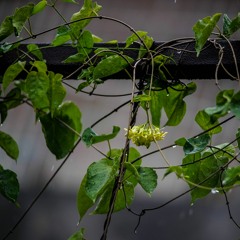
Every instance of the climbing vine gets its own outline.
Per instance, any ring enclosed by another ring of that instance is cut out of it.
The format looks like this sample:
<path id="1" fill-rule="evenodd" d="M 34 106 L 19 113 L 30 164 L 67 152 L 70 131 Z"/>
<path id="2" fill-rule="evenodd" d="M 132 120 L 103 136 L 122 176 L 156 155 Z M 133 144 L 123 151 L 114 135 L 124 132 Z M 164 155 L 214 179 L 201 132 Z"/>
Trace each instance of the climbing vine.
<path id="1" fill-rule="evenodd" d="M 164 49 L 170 49 L 174 52 L 179 51 L 181 44 L 195 43 L 195 49 L 180 49 L 183 52 L 193 52 L 198 56 L 210 45 L 214 45 L 219 51 L 215 74 L 218 87 L 218 72 L 221 67 L 233 81 L 240 81 L 238 66 L 234 50 L 229 39 L 240 27 L 240 14 L 231 20 L 226 14 L 217 13 L 199 20 L 193 27 L 195 37 L 180 39 L 162 44 L 155 48 L 153 38 L 144 31 L 137 31 L 121 20 L 99 15 L 102 7 L 91 0 L 85 0 L 79 11 L 68 20 L 57 10 L 57 1 L 43 0 L 36 4 L 30 3 L 15 10 L 12 16 L 5 17 L 0 26 L 0 59 L 15 51 L 16 55 L 1 77 L 0 116 L 1 124 L 8 120 L 8 111 L 16 109 L 19 105 L 28 104 L 36 114 L 36 121 L 40 122 L 47 147 L 58 160 L 63 159 L 60 169 L 81 141 L 88 147 L 97 148 L 97 144 L 105 141 L 110 149 L 107 153 L 99 152 L 103 155 L 101 159 L 90 164 L 78 190 L 77 204 L 80 220 L 94 207 L 93 214 L 107 214 L 101 239 L 107 239 L 112 213 L 128 208 L 138 219 L 138 227 L 145 213 L 163 207 L 159 206 L 134 212 L 129 208 L 134 199 L 135 186 L 140 185 L 147 194 L 151 195 L 158 185 L 157 167 L 147 167 L 143 163 L 150 154 L 160 153 L 165 174 L 163 181 L 170 174 L 175 174 L 180 179 L 184 180 L 189 187 L 187 191 L 169 202 L 173 201 L 185 194 L 190 193 L 192 203 L 207 196 L 213 189 L 225 197 L 230 217 L 235 225 L 240 228 L 239 224 L 232 215 L 227 197 L 228 191 L 235 188 L 240 182 L 239 150 L 240 144 L 240 129 L 236 129 L 236 133 L 231 142 L 224 142 L 214 146 L 214 139 L 222 130 L 225 122 L 235 118 L 240 119 L 240 92 L 235 89 L 219 89 L 215 105 L 201 110 L 195 115 L 195 122 L 201 127 L 202 132 L 190 138 L 175 139 L 170 147 L 178 145 L 183 149 L 184 156 L 180 165 L 172 165 L 165 155 L 161 143 L 168 135 L 165 127 L 177 127 L 183 119 L 187 110 L 187 105 L 184 99 L 196 91 L 197 86 L 194 81 L 186 83 L 177 79 L 173 80 L 173 75 L 167 67 L 168 63 L 177 64 L 172 54 L 166 55 L 162 53 Z M 82 113 L 76 103 L 66 100 L 67 87 L 75 88 L 76 94 L 87 93 L 93 96 L 99 84 L 104 84 L 106 79 L 120 72 L 124 73 L 133 83 L 129 100 L 117 108 L 129 107 L 128 125 L 123 129 L 113 124 L 111 133 L 95 133 L 94 127 L 116 111 L 116 109 L 83 130 L 81 121 Z M 44 33 L 33 34 L 31 26 L 31 17 L 50 7 L 65 21 L 62 25 L 44 32 L 56 31 L 56 36 L 46 48 L 57 48 L 65 44 L 70 45 L 76 52 L 64 59 L 63 64 L 75 64 L 76 68 L 72 74 L 65 76 L 57 72 L 50 71 L 41 47 L 35 44 L 27 44 L 24 50 L 21 45 L 28 39 L 35 38 Z M 103 19 L 116 22 L 126 27 L 131 32 L 124 45 L 112 40 L 99 48 L 97 44 L 102 39 L 86 29 L 91 21 L 99 21 Z M 0 194 L 8 200 L 18 205 L 19 184 L 16 173 L 0 165 Z M 0 148 L 16 162 L 20 151 L 17 143 L 8 133 L 0 131 Z M 223 39 L 229 44 L 236 67 L 235 72 L 229 72 L 222 62 L 224 50 L 220 43 Z M 125 131 L 125 143 L 120 150 L 112 147 L 110 140 L 118 136 L 119 131 Z M 58 169 L 22 217 L 4 239 L 8 238 L 57 174 Z M 138 146 L 143 146 L 148 149 L 151 145 L 155 145 L 157 150 L 141 156 Z M 84 239 L 84 228 L 76 232 L 69 239 Z M 68 81 L 75 74 L 79 83 L 77 87 L 71 86 Z M 140 124 L 137 120 L 139 109 L 145 111 L 145 118 Z M 14 42 L 7 42 L 8 37 L 14 35 L 19 38 Z M 218 28 L 218 22 L 223 18 L 223 29 Z M 129 55 L 128 52 L 134 50 L 138 54 L 134 57 Z M 23 31 L 27 32 L 28 38 L 20 38 Z M 74 0 L 63 0 L 63 2 L 77 4 Z M 162 114 L 167 116 L 167 122 L 163 120 Z"/>

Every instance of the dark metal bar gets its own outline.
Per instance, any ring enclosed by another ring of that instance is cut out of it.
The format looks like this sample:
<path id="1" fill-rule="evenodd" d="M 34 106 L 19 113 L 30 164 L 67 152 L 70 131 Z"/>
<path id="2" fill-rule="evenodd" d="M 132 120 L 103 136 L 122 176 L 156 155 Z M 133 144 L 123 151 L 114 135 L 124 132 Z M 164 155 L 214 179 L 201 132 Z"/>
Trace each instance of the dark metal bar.
<path id="1" fill-rule="evenodd" d="M 201 52 L 198 58 L 194 50 L 195 41 L 183 42 L 177 42 L 171 43 L 155 42 L 151 50 L 159 50 L 159 53 L 169 56 L 174 60 L 166 64 L 165 66 L 172 75 L 167 77 L 170 79 L 214 79 L 215 75 L 216 67 L 219 62 L 219 46 L 209 41 L 203 51 Z M 47 47 L 49 44 L 38 44 L 42 51 L 45 60 L 46 60 L 49 70 L 60 73 L 65 77 L 74 72 L 82 63 L 76 63 L 66 64 L 62 62 L 69 56 L 76 53 L 76 49 L 70 45 L 66 45 L 55 47 Z M 223 40 L 217 41 L 221 46 L 223 53 L 222 63 L 227 70 L 236 77 L 236 66 L 234 60 L 232 51 L 228 42 Z M 8 66 L 14 62 L 22 53 L 18 50 L 26 51 L 26 44 L 22 44 L 19 48 L 6 53 L 0 59 L 0 75 L 3 75 Z M 238 68 L 240 65 L 240 41 L 230 41 L 236 57 Z M 124 54 L 125 54 L 137 60 L 139 44 L 135 43 L 130 50 L 125 50 Z M 102 47 L 111 49 L 115 47 L 123 48 L 125 44 L 123 43 L 116 45 L 104 43 L 94 44 L 95 48 Z M 232 79 L 220 65 L 218 73 L 218 79 Z M 108 77 L 108 79 L 128 79 L 129 77 L 125 72 L 121 72 L 112 76 Z M 77 72 L 72 75 L 71 79 L 76 79 L 80 72 Z M 136 77 L 140 77 L 142 73 L 140 71 Z"/>

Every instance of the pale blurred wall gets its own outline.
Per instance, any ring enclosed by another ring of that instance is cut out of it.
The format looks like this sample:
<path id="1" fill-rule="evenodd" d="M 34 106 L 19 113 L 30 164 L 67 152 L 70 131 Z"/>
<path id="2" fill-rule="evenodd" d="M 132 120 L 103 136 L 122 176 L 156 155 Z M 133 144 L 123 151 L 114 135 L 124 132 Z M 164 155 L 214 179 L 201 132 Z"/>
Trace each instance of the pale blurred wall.
<path id="1" fill-rule="evenodd" d="M 223 197 L 219 198 L 215 195 L 201 201 L 189 209 L 189 195 L 158 211 L 149 213 L 144 217 L 137 235 L 132 234 L 137 218 L 126 212 L 116 214 L 111 230 L 111 239 L 149 239 L 156 240 L 161 238 L 165 240 L 176 239 L 194 240 L 211 239 L 237 239 L 239 233 L 229 219 Z M 77 229 L 78 216 L 76 208 L 75 199 L 79 184 L 88 165 L 92 162 L 102 157 L 96 152 L 80 144 L 39 201 L 16 231 L 9 239 L 57 239 L 65 239 Z M 17 165 L 0 150 L 0 162 L 4 167 L 8 167 L 18 173 L 19 180 L 22 187 L 19 201 L 22 207 L 18 210 L 4 199 L 0 198 L 0 226 L 7 225 L 0 228 L 0 238 L 18 219 L 32 200 L 62 161 L 56 161 L 46 148 L 40 126 L 35 120 L 34 112 L 27 106 L 23 106 L 10 113 L 6 123 L 0 129 L 9 133 L 18 141 L 20 148 L 20 156 Z M 103 7 L 102 14 L 123 20 L 137 30 L 146 30 L 157 41 L 168 40 L 181 37 L 193 35 L 191 28 L 198 19 L 219 12 L 225 12 L 231 17 L 235 16 L 240 8 L 240 1 L 185 1 L 181 0 L 149 1 L 105 1 L 97 1 Z M 201 108 L 214 105 L 214 93 L 219 92 L 213 81 L 204 80 L 195 95 L 188 98 L 189 104 L 188 112 L 183 123 L 177 130 L 167 129 L 169 133 L 167 138 L 163 145 L 171 144 L 173 140 L 184 135 L 189 138 L 201 130 L 187 120 Z M 76 95 L 74 91 L 70 90 L 67 99 L 73 99 L 79 106 L 83 114 L 83 124 L 85 128 L 129 98 L 102 98 L 80 94 Z M 139 211 L 144 207 L 155 206 L 175 196 L 186 189 L 186 185 L 170 176 L 165 182 L 161 183 L 150 200 L 140 189 L 137 194 L 137 200 L 133 207 Z M 113 39 L 124 41 L 130 32 L 118 24 L 102 20 L 95 20 L 90 26 L 91 30 L 106 41 Z M 53 11 L 49 10 L 47 14 L 36 16 L 33 22 L 33 30 L 37 33 L 62 23 L 61 18 L 55 18 Z M 96 126 L 96 132 L 111 132 L 112 125 L 127 126 L 128 108 L 126 107 L 110 117 L 102 126 Z M 97 239 L 102 230 L 104 216 L 96 217 L 91 216 L 82 223 L 86 226 L 88 239 Z M 104 85 L 99 87 L 98 93 L 123 93 L 131 91 L 131 82 L 113 80 Z M 0 21 L 16 7 L 29 1 L 10 1 L 0 0 Z M 68 20 L 72 13 L 78 11 L 79 6 L 70 4 L 63 4 L 59 2 L 58 8 Z M 181 163 L 180 150 L 172 149 L 165 153 L 172 163 Z M 164 165 L 159 155 L 154 155 L 145 160 L 145 165 L 158 166 Z M 238 123 L 234 120 L 227 131 L 222 134 L 222 139 L 229 138 L 233 134 Z M 51 32 L 34 40 L 36 42 L 50 42 L 56 33 Z M 234 207 L 239 200 L 240 194 L 233 192 L 230 199 Z M 123 138 L 112 141 L 113 147 L 121 148 L 123 144 Z M 230 87 L 238 87 L 235 83 L 228 81 L 223 81 L 220 85 Z M 106 144 L 101 144 L 100 149 L 107 150 Z M 239 210 L 235 209 L 235 217 L 239 216 Z M 145 149 L 139 148 L 142 153 Z M 123 130 L 120 135 L 124 135 Z"/>

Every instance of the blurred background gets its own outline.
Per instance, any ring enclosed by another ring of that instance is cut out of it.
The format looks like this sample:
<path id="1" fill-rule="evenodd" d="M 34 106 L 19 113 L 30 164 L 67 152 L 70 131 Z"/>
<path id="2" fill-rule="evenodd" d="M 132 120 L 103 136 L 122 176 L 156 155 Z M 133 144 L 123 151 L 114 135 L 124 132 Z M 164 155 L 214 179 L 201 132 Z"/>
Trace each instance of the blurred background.
<path id="1" fill-rule="evenodd" d="M 114 240 L 147 239 L 156 240 L 160 239 L 165 240 L 180 239 L 189 240 L 228 239 L 235 240 L 240 239 L 240 231 L 232 222 L 229 217 L 224 196 L 217 194 L 211 194 L 205 199 L 197 201 L 194 205 L 190 206 L 190 196 L 188 194 L 159 210 L 148 212 L 143 218 L 136 234 L 134 234 L 134 229 L 139 219 L 127 211 L 123 211 L 113 215 L 108 239 Z M 66 239 L 79 228 L 78 224 L 79 218 L 76 205 L 76 196 L 79 186 L 88 166 L 91 162 L 99 160 L 103 157 L 93 149 L 80 144 L 23 221 L 11 235 L 8 240 L 24 240 L 28 239 L 41 240 L 62 240 Z M 20 150 L 20 156 L 17 164 L 6 156 L 4 152 L 0 149 L 0 164 L 5 168 L 9 168 L 17 173 L 21 188 L 19 197 L 20 209 L 0 197 L 0 239 L 9 231 L 62 162 L 58 160 L 50 153 L 45 144 L 40 124 L 35 122 L 35 115 L 30 107 L 24 105 L 9 113 L 8 118 L 0 130 L 9 133 L 18 142 Z M 240 9 L 240 0 L 229 1 L 223 0 L 214 1 L 204 0 L 200 1 L 192 0 L 140 0 L 136 1 L 98 0 L 98 4 L 103 6 L 102 15 L 109 16 L 122 20 L 130 25 L 136 30 L 144 30 L 157 41 L 165 41 L 177 38 L 193 36 L 192 27 L 198 19 L 219 12 L 227 13 L 229 17 L 235 17 Z M 214 80 L 193 80 L 199 85 L 195 94 L 186 98 L 188 105 L 187 113 L 181 125 L 177 129 L 165 128 L 168 133 L 165 141 L 161 143 L 163 147 L 173 143 L 175 139 L 184 136 L 188 138 L 202 131 L 192 120 L 198 111 L 205 107 L 214 106 L 216 93 L 219 91 Z M 108 98 L 78 94 L 72 89 L 67 89 L 68 93 L 66 100 L 72 100 L 79 105 L 82 113 L 83 129 L 88 127 L 97 120 L 129 99 L 129 97 L 113 98 Z M 185 183 L 178 179 L 172 174 L 162 181 L 161 176 L 165 173 L 158 170 L 160 183 L 150 199 L 139 187 L 136 192 L 136 197 L 131 209 L 138 212 L 145 208 L 149 208 L 159 206 L 188 189 Z M 105 41 L 114 40 L 123 41 L 131 34 L 129 30 L 111 21 L 95 20 L 90 24 L 89 29 Z M 124 143 L 124 133 L 123 128 L 127 125 L 129 109 L 127 105 L 100 124 L 96 126 L 95 131 L 99 134 L 112 131 L 112 125 L 120 125 L 122 130 L 118 138 L 111 141 L 113 148 L 122 148 Z M 50 9 L 34 17 L 32 23 L 33 32 L 38 33 L 42 31 L 61 24 L 62 20 Z M 86 240 L 100 239 L 103 228 L 104 216 L 93 216 L 86 216 L 79 226 L 86 228 Z M 106 94 L 119 94 L 131 92 L 131 80 L 109 80 L 103 86 L 98 86 L 97 93 Z M 213 139 L 214 144 L 230 141 L 234 137 L 239 125 L 239 121 L 233 120 L 226 125 L 226 129 L 217 139 Z M 30 1 L 0 0 L 0 20 L 11 14 L 15 8 L 23 5 Z M 228 194 L 233 217 L 240 223 L 240 211 L 239 207 L 240 193 L 238 188 Z M 73 13 L 78 11 L 81 5 L 69 4 L 58 1 L 56 7 L 68 20 Z M 182 151 L 176 147 L 163 152 L 172 164 L 180 164 L 183 156 Z M 165 166 L 160 154 L 154 154 L 143 160 L 145 166 Z M 51 32 L 28 42 L 48 43 L 55 36 L 56 32 Z M 239 88 L 238 83 L 228 80 L 221 80 L 219 85 L 223 88 Z M 99 149 L 106 152 L 109 148 L 104 144 L 98 144 Z M 139 114 L 138 123 L 145 122 L 144 115 Z M 142 154 L 146 153 L 145 148 L 138 148 Z M 74 80 L 70 80 L 71 84 L 75 84 Z M 155 150 L 153 145 L 149 151 Z"/>

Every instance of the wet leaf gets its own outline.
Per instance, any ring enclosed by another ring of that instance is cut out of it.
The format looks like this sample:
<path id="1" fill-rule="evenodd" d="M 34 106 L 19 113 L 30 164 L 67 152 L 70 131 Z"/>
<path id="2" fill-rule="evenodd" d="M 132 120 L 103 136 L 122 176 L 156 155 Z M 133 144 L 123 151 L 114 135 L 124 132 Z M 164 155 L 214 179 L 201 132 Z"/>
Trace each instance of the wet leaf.
<path id="1" fill-rule="evenodd" d="M 222 181 L 224 186 L 233 186 L 237 184 L 240 184 L 240 166 L 236 166 L 238 167 L 232 167 L 225 170 L 223 179 Z"/>
<path id="2" fill-rule="evenodd" d="M 20 8 L 17 8 L 15 11 L 13 16 L 12 17 L 12 24 L 15 30 L 16 35 L 19 36 L 22 30 L 25 23 L 30 17 L 34 8 L 34 4 L 32 3 L 30 3 Z"/>
<path id="3" fill-rule="evenodd" d="M 22 72 L 26 63 L 27 62 L 23 62 L 19 61 L 18 62 L 9 66 L 5 72 L 3 78 L 2 82 L 3 84 L 3 89 L 6 90 L 8 86 L 9 86 L 11 82 L 15 80 L 18 75 Z"/>
<path id="4" fill-rule="evenodd" d="M 74 146 L 75 141 L 77 140 L 81 131 L 82 126 L 81 121 L 81 113 L 78 107 L 72 102 L 68 101 L 69 102 L 65 102 L 58 107 L 53 118 L 50 113 L 40 116 L 40 120 L 42 125 L 42 130 L 44 134 L 47 145 L 49 149 L 56 157 L 58 159 L 64 158 L 71 151 Z"/>
<path id="5" fill-rule="evenodd" d="M 12 16 L 9 16 L 5 18 L 2 22 L 0 26 L 0 42 L 9 36 L 14 32 L 14 28 L 12 22 Z"/>
<path id="6" fill-rule="evenodd" d="M 41 71 L 41 72 L 30 71 L 28 75 L 25 82 L 26 84 L 26 92 L 33 105 L 35 109 L 38 109 L 42 111 L 48 111 L 49 105 L 49 101 L 47 93 L 49 88 L 49 79 L 46 73 Z"/>
<path id="7" fill-rule="evenodd" d="M 85 188 L 87 194 L 89 198 L 95 202 L 97 198 L 107 187 L 115 177 L 115 176 L 117 169 L 114 165 L 110 164 L 109 163 L 110 160 L 106 160 L 104 159 L 97 162 L 92 163 L 88 168 L 87 173 L 87 178 Z"/>
<path id="8" fill-rule="evenodd" d="M 158 176 L 156 173 L 156 171 L 151 168 L 145 167 L 139 167 L 138 169 L 139 177 L 140 175 L 139 182 L 139 183 L 146 192 L 147 193 L 150 195 L 151 195 L 153 191 L 154 191 L 157 186 L 157 182 Z"/>
<path id="9" fill-rule="evenodd" d="M 195 118 L 195 120 L 198 124 L 203 130 L 207 130 L 213 128 L 212 130 L 207 133 L 212 134 L 216 134 L 222 131 L 222 127 L 220 126 L 216 126 L 219 124 L 218 120 L 213 121 L 211 118 L 211 116 L 206 113 L 205 110 L 202 110 L 198 112 Z"/>
<path id="10" fill-rule="evenodd" d="M 198 57 L 200 53 L 205 44 L 212 33 L 212 32 L 217 24 L 222 14 L 221 13 L 217 13 L 212 16 L 209 16 L 204 18 L 200 20 L 193 26 L 193 30 L 195 34 L 196 43 L 195 45 L 195 49 L 197 53 L 197 55 Z"/>
<path id="11" fill-rule="evenodd" d="M 49 101 L 50 106 L 49 106 L 51 114 L 52 118 L 53 117 L 56 109 L 57 109 L 64 99 L 66 95 L 66 89 L 63 87 L 62 82 L 62 75 L 57 73 L 57 74 L 52 73 L 54 72 L 49 72 L 49 88 L 47 92 L 47 94 Z"/>
<path id="12" fill-rule="evenodd" d="M 64 63 L 79 62 L 84 62 L 88 56 L 89 53 L 92 52 L 93 44 L 94 44 L 93 40 L 92 35 L 89 31 L 84 31 L 80 36 L 78 40 L 77 47 L 78 51 L 79 52 L 75 54 L 70 56 L 65 60 L 63 61 Z"/>
<path id="13" fill-rule="evenodd" d="M 201 184 L 201 186 L 194 188 L 191 192 L 192 202 L 195 202 L 196 200 L 204 197 L 211 192 L 211 189 L 217 188 L 221 187 L 220 179 L 221 171 L 220 172 L 221 167 L 225 165 L 232 158 L 232 154 L 235 150 L 234 151 L 234 146 L 226 144 L 222 144 L 206 150 L 201 153 L 191 154 L 186 156 L 183 160 L 182 164 L 186 166 L 182 166 L 183 172 L 183 176 L 188 182 L 190 188 L 197 185 Z"/>
<path id="14" fill-rule="evenodd" d="M 82 19 L 94 16 L 97 16 L 97 14 L 101 9 L 102 7 L 95 2 L 92 2 L 92 0 L 84 0 L 84 3 L 82 7 L 79 12 L 73 14 L 71 18 L 71 22 L 75 22 L 71 24 L 72 36 L 71 34 L 72 40 L 74 40 L 78 39 L 82 29 L 84 28 L 90 23 L 91 19 L 87 19 L 83 20 Z"/>
<path id="15" fill-rule="evenodd" d="M 114 206 L 114 212 L 116 212 L 126 208 L 126 204 L 128 207 L 132 202 L 134 198 L 134 188 L 133 184 L 127 181 L 125 181 L 123 187 L 118 191 L 116 199 Z M 113 189 L 113 181 L 112 183 L 103 194 L 96 208 L 93 212 L 93 214 L 105 214 L 108 212 Z"/>
<path id="16" fill-rule="evenodd" d="M 238 147 L 239 150 L 240 148 L 240 128 L 238 128 L 238 130 L 236 134 L 237 141 Z"/>
<path id="17" fill-rule="evenodd" d="M 116 137 L 116 136 L 119 132 L 120 131 L 120 127 L 116 126 L 113 126 L 113 128 L 112 133 L 108 134 L 104 134 L 98 135 L 90 128 L 85 129 L 84 133 L 83 131 L 82 139 L 88 147 L 94 144 L 105 141 L 110 140 Z"/>
<path id="18" fill-rule="evenodd" d="M 37 45 L 35 44 L 28 44 L 27 47 L 28 51 L 32 54 L 37 57 L 38 60 L 43 60 L 43 56 L 41 51 Z"/>
<path id="19" fill-rule="evenodd" d="M 151 96 L 147 95 L 143 94 L 145 95 L 140 95 L 136 96 L 133 98 L 133 102 L 143 102 L 147 101 L 147 102 L 151 100 Z"/>
<path id="20" fill-rule="evenodd" d="M 238 14 L 235 18 L 231 20 L 227 15 L 228 14 L 224 14 L 223 19 L 223 34 L 227 37 L 229 37 L 234 33 L 240 29 L 240 13 L 238 13 Z"/>
<path id="21" fill-rule="evenodd" d="M 94 69 L 93 72 L 93 78 L 96 79 L 101 79 L 112 75 L 119 72 L 127 67 L 134 61 L 133 59 L 129 57 L 124 55 L 123 57 L 118 55 L 112 55 L 100 61 Z"/>
<path id="22" fill-rule="evenodd" d="M 183 149 L 186 155 L 191 154 L 192 154 L 203 151 L 206 147 L 208 144 L 210 140 L 210 138 L 209 134 L 204 134 L 199 136 L 195 138 L 193 138 L 187 139 L 183 147 Z"/>
<path id="23" fill-rule="evenodd" d="M 71 29 L 69 27 L 65 26 L 61 26 L 57 29 L 57 33 L 54 39 L 51 44 L 54 46 L 59 46 L 69 41 L 70 39 L 71 41 Z"/>
<path id="24" fill-rule="evenodd" d="M 96 203 L 87 195 L 85 187 L 86 187 L 87 175 L 85 175 L 82 181 L 78 192 L 77 199 L 77 205 L 80 218 L 81 220 L 89 209 Z"/>
<path id="25" fill-rule="evenodd" d="M 43 0 L 39 2 L 33 7 L 32 14 L 33 15 L 34 15 L 44 10 L 47 5 L 47 1 L 45 0 Z"/>
<path id="26" fill-rule="evenodd" d="M 14 203 L 16 203 L 19 193 L 19 184 L 18 182 L 16 173 L 10 170 L 4 170 L 0 164 L 0 193 L 8 200 Z"/>
<path id="27" fill-rule="evenodd" d="M 240 91 L 236 93 L 232 98 L 230 104 L 230 110 L 239 120 L 240 118 Z"/>
<path id="28" fill-rule="evenodd" d="M 0 147 L 5 151 L 8 156 L 15 160 L 17 160 L 17 159 L 19 155 L 19 151 L 18 146 L 16 142 L 11 136 L 4 132 L 0 131 Z"/>
<path id="29" fill-rule="evenodd" d="M 67 239 L 69 240 L 85 240 L 84 236 L 84 232 L 85 230 L 86 229 L 82 228 L 80 230 L 76 232 L 71 236 Z"/>
<path id="30" fill-rule="evenodd" d="M 209 107 L 205 109 L 205 112 L 211 117 L 212 123 L 221 117 L 225 116 L 228 112 L 229 110 L 232 97 L 233 97 L 234 91 L 235 90 L 231 89 L 229 90 L 224 90 L 219 93 L 216 98 L 216 106 L 214 107 Z"/>

